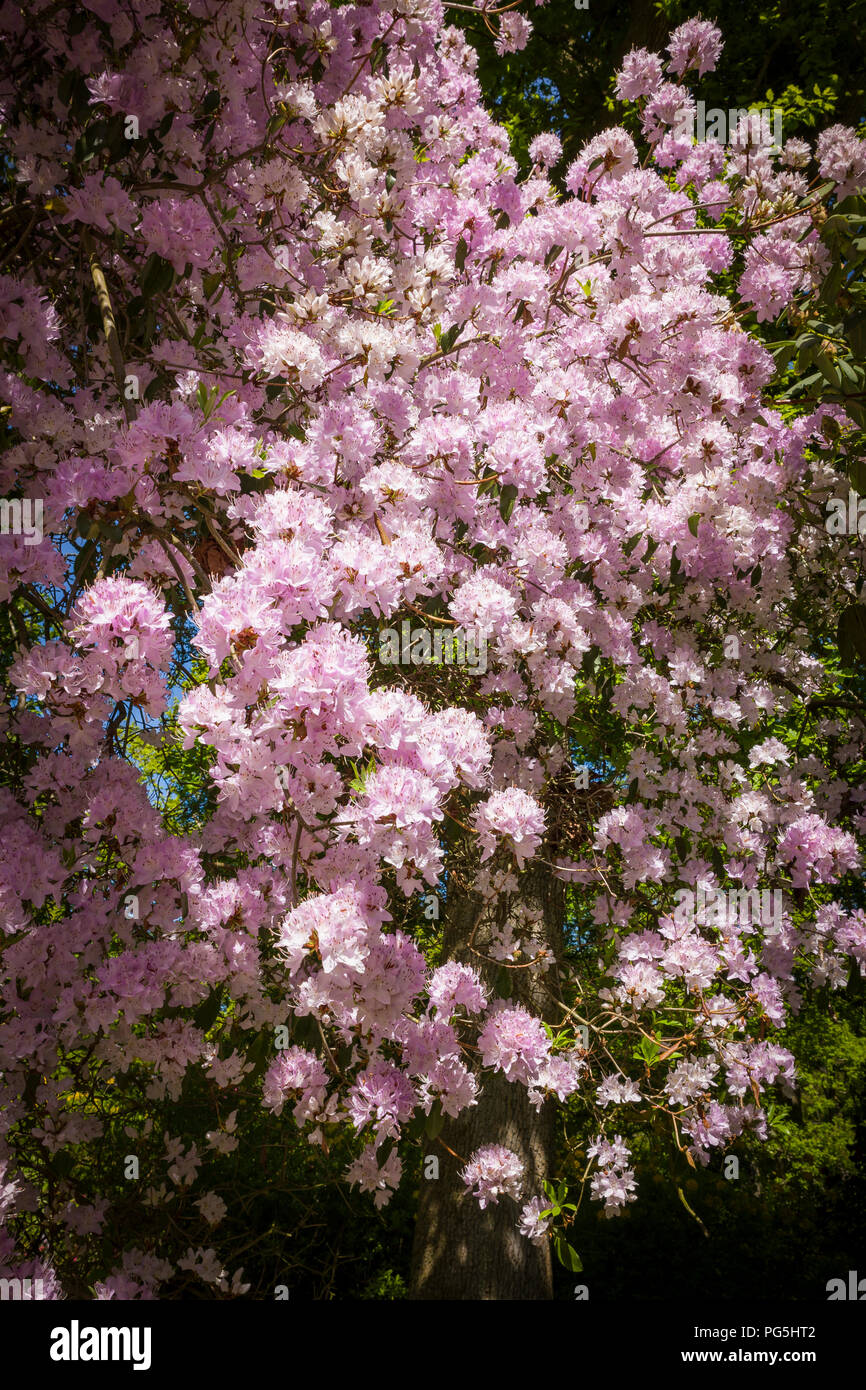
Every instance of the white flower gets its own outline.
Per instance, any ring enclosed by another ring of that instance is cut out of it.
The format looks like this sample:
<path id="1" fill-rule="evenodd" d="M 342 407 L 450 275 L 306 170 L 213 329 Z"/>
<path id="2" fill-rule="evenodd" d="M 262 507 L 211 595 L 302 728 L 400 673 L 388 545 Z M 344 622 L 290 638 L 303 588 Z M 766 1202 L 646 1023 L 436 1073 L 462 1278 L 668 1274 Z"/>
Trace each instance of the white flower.
<path id="1" fill-rule="evenodd" d="M 549 1204 L 543 1199 L 539 1197 L 534 1197 L 523 1206 L 518 1224 L 519 1232 L 534 1244 L 539 1245 L 544 1243 L 545 1234 L 549 1228 L 550 1223 L 549 1219 L 542 1219 L 540 1214 Z"/>
<path id="2" fill-rule="evenodd" d="M 195 1203 L 205 1220 L 211 1225 L 216 1225 L 223 1219 L 227 1211 L 226 1203 L 214 1192 L 209 1192 Z"/>
<path id="3" fill-rule="evenodd" d="M 182 1269 L 188 1269 L 207 1283 L 219 1284 L 224 1279 L 226 1271 L 222 1268 L 214 1250 L 198 1248 L 195 1252 L 191 1247 L 185 1256 L 178 1261 L 178 1267 Z"/>

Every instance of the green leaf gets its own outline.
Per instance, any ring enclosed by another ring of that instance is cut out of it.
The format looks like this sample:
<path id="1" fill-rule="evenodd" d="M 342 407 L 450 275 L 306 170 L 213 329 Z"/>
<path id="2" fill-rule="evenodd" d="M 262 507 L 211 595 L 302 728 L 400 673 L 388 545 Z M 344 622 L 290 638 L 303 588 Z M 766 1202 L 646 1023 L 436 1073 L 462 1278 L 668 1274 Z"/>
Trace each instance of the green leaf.
<path id="1" fill-rule="evenodd" d="M 859 369 L 852 365 L 850 361 L 842 356 L 837 359 L 837 367 L 843 382 L 843 389 L 857 390 L 861 383 L 861 375 L 858 374 Z"/>
<path id="2" fill-rule="evenodd" d="M 837 640 L 841 659 L 845 665 L 852 666 L 866 662 L 866 605 L 854 604 L 844 610 L 839 619 L 837 631 Z"/>
<path id="3" fill-rule="evenodd" d="M 846 413 L 862 428 L 866 428 L 866 407 L 862 401 L 853 397 L 846 397 L 844 402 Z"/>
<path id="4" fill-rule="evenodd" d="M 841 436 L 841 428 L 837 420 L 833 417 L 828 415 L 822 419 L 820 429 L 822 435 L 829 443 L 833 444 L 837 443 Z"/>
<path id="5" fill-rule="evenodd" d="M 297 1016 L 292 1019 L 292 1040 L 303 1046 L 311 1047 L 316 1043 L 320 1043 L 320 1036 L 316 1020 L 311 1015 Z M 263 1033 L 263 1037 L 268 1041 L 268 1035 Z"/>
<path id="6" fill-rule="evenodd" d="M 402 1135 L 406 1140 L 414 1142 L 422 1140 L 426 1133 L 427 1116 L 423 1112 L 419 1112 L 414 1115 L 411 1121 L 402 1128 Z M 345 1071 L 346 1067 L 341 1067 Z"/>
<path id="7" fill-rule="evenodd" d="M 198 1028 L 207 1033 L 215 1021 L 219 1013 L 222 999 L 222 986 L 218 986 L 211 990 L 208 996 L 196 1009 L 193 1014 L 193 1020 Z"/>
<path id="8" fill-rule="evenodd" d="M 88 540 L 84 546 L 77 553 L 73 566 L 74 577 L 82 583 L 87 583 L 86 575 L 96 557 L 96 543 L 92 540 Z"/>
<path id="9" fill-rule="evenodd" d="M 820 338 L 812 332 L 806 332 L 797 339 L 797 368 L 799 372 L 803 372 L 814 363 L 816 354 L 820 347 Z"/>
<path id="10" fill-rule="evenodd" d="M 444 1117 L 442 1110 L 441 1101 L 437 1099 L 434 1103 L 428 1116 L 427 1117 L 424 1131 L 427 1137 L 431 1139 L 436 1139 L 441 1132 L 444 1125 Z"/>
<path id="11" fill-rule="evenodd" d="M 509 484 L 501 488 L 499 507 L 500 514 L 503 520 L 507 523 L 510 519 L 517 497 L 517 489 L 515 485 Z"/>
<path id="12" fill-rule="evenodd" d="M 454 324 L 445 332 L 440 334 L 438 341 L 439 350 L 444 353 L 449 352 L 455 344 L 464 325 L 462 324 Z"/>
<path id="13" fill-rule="evenodd" d="M 501 966 L 497 972 L 496 977 L 495 988 L 497 996 L 506 999 L 511 997 L 513 989 L 513 984 L 512 973 L 506 966 Z"/>
<path id="14" fill-rule="evenodd" d="M 815 363 L 821 371 L 826 381 L 837 389 L 841 389 L 842 380 L 836 359 L 823 350 L 815 350 L 814 357 Z"/>
<path id="15" fill-rule="evenodd" d="M 849 459 L 847 472 L 849 479 L 861 496 L 866 495 L 866 459 L 858 455 L 854 455 Z"/>
<path id="16" fill-rule="evenodd" d="M 643 1038 L 639 1046 L 634 1049 L 633 1055 L 637 1058 L 644 1061 L 650 1067 L 654 1065 L 661 1053 L 661 1047 L 655 1042 L 647 1038 Z"/>
<path id="17" fill-rule="evenodd" d="M 202 24 L 195 28 L 186 36 L 180 49 L 179 57 L 179 61 L 182 65 L 188 60 L 197 47 L 202 35 L 204 25 Z"/>
<path id="18" fill-rule="evenodd" d="M 843 285 L 845 274 L 845 268 L 843 262 L 834 265 L 830 272 L 822 284 L 819 299 L 822 304 L 829 305 L 835 304 Z"/>
<path id="19" fill-rule="evenodd" d="M 856 355 L 861 358 L 866 357 L 866 314 L 860 313 L 851 315 L 846 319 L 844 327 L 844 335 Z"/>
<path id="20" fill-rule="evenodd" d="M 623 556 L 630 557 L 633 552 L 636 548 L 644 533 L 639 532 L 628 540 L 622 547 Z"/>
<path id="21" fill-rule="evenodd" d="M 54 1177 L 67 1178 L 74 1168 L 75 1160 L 75 1156 L 70 1150 L 66 1149 L 55 1152 L 50 1161 L 50 1167 Z"/>
<path id="22" fill-rule="evenodd" d="M 253 1063 L 252 1071 L 246 1073 L 245 1080 L 247 1084 L 256 1081 L 264 1072 L 271 1058 L 271 1032 L 262 1028 L 246 1052 L 246 1061 Z"/>
<path id="23" fill-rule="evenodd" d="M 158 294 L 166 292 L 171 289 L 176 277 L 174 267 L 167 261 L 154 252 L 149 257 L 144 267 L 140 280 L 141 293 L 145 299 L 149 299 Z"/>
<path id="24" fill-rule="evenodd" d="M 688 529 L 693 537 L 697 538 L 698 534 L 698 530 L 701 518 L 701 513 L 694 513 L 688 519 Z"/>
<path id="25" fill-rule="evenodd" d="M 782 342 L 768 345 L 768 350 L 774 358 L 776 369 L 777 371 L 781 370 L 793 356 L 796 348 L 796 343 L 792 340 L 786 340 Z"/>
<path id="26" fill-rule="evenodd" d="M 462 237 L 459 238 L 456 246 L 455 261 L 455 266 L 458 272 L 463 272 L 468 251 L 468 242 Z"/>
<path id="27" fill-rule="evenodd" d="M 556 1235 L 553 1242 L 557 1258 L 564 1267 L 574 1273 L 580 1273 L 583 1268 L 580 1257 L 570 1244 L 560 1235 Z"/>

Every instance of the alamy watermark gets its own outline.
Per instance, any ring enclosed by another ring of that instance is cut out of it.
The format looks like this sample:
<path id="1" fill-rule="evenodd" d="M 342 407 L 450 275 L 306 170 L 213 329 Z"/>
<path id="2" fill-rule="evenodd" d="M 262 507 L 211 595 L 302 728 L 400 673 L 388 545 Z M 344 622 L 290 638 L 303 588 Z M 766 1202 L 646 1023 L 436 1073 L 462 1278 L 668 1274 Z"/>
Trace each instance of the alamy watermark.
<path id="1" fill-rule="evenodd" d="M 24 545 L 35 545 L 43 540 L 43 498 L 0 498 L 0 534 L 24 535 Z"/>
<path id="2" fill-rule="evenodd" d="M 828 1281 L 826 1285 L 828 1301 L 866 1301 L 866 1278 L 859 1278 L 857 1271 L 849 1270 L 847 1274 L 847 1281 L 843 1278 L 835 1278 Z"/>
<path id="3" fill-rule="evenodd" d="M 698 100 L 694 110 L 689 107 L 680 107 L 671 133 L 677 138 L 696 139 L 700 144 L 708 140 L 728 145 L 736 135 L 738 144 L 754 147 L 782 146 L 782 109 L 777 107 L 754 110 L 735 108 L 726 111 L 719 108 L 707 109 L 704 101 Z"/>
<path id="4" fill-rule="evenodd" d="M 151 1349 L 152 1329 L 148 1327 L 102 1327 L 89 1326 L 81 1327 L 77 1319 L 73 1319 L 69 1327 L 58 1326 L 52 1329 L 49 1356 L 54 1361 L 116 1361 L 132 1362 L 133 1371 L 146 1370 L 151 1367 Z"/>
<path id="5" fill-rule="evenodd" d="M 832 535 L 857 535 L 866 538 L 866 498 L 861 498 L 855 490 L 850 489 L 847 499 L 839 497 L 831 497 L 824 506 L 828 514 L 825 521 L 825 530 Z"/>
<path id="6" fill-rule="evenodd" d="M 32 1278 L 11 1277 L 7 1278 L 0 1278 L 0 1301 L 45 1300 L 45 1281 L 42 1277 Z"/>
<path id="7" fill-rule="evenodd" d="M 487 668 L 487 638 L 485 633 L 468 631 L 458 627 L 444 632 L 439 629 L 432 633 L 426 628 L 412 628 L 408 621 L 403 621 L 400 633 L 394 628 L 385 628 L 379 635 L 379 661 L 386 665 L 458 665 L 480 674 L 485 673 Z"/>
<path id="8" fill-rule="evenodd" d="M 771 935 L 779 934 L 782 926 L 783 895 L 781 890 L 735 889 L 706 891 L 699 885 L 696 893 L 687 888 L 675 891 L 676 906 L 673 917 L 676 922 L 691 922 L 716 927 L 743 925 L 761 926 Z"/>

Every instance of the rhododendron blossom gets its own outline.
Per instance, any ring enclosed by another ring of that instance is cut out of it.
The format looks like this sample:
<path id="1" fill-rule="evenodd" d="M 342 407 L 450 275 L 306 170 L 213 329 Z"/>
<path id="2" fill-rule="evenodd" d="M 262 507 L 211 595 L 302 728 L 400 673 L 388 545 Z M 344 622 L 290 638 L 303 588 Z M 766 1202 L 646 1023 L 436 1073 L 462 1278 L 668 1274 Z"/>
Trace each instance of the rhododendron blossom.
<path id="1" fill-rule="evenodd" d="M 821 511 L 829 487 L 842 488 L 847 420 L 836 405 L 791 417 L 764 400 L 775 367 L 755 328 L 822 284 L 829 267 L 815 209 L 866 184 L 863 142 L 846 127 L 755 152 L 741 133 L 699 146 L 681 132 L 696 99 L 685 82 L 713 69 L 723 40 L 710 22 L 687 20 L 662 54 L 633 49 L 616 81 L 631 114 L 589 140 L 554 187 L 559 137 L 537 135 L 523 179 L 505 129 L 480 102 L 476 55 L 438 0 L 363 3 L 103 0 L 75 11 L 41 2 L 0 9 L 0 32 L 14 60 L 0 80 L 4 144 L 16 231 L 0 285 L 5 494 L 45 505 L 42 536 L 0 535 L 2 593 L 14 634 L 3 723 L 12 769 L 0 790 L 0 1272 L 32 1270 L 60 1297 L 59 1257 L 96 1299 L 152 1298 L 179 1273 L 231 1298 L 250 1288 L 219 1244 L 235 1210 L 210 1168 L 245 1145 L 251 1102 L 268 1133 L 303 1132 L 305 1153 L 348 1145 L 345 1178 L 382 1207 L 441 1130 L 442 1188 L 462 1219 L 499 1203 L 533 1256 L 559 1238 L 528 1157 L 533 1133 L 551 1166 L 554 1112 L 572 1106 L 597 1116 L 590 1192 L 612 1216 L 638 1197 L 625 1129 L 658 1119 L 695 1164 L 766 1125 L 774 1087 L 795 1087 L 794 1059 L 775 1035 L 813 982 L 837 988 L 866 963 L 866 919 L 847 894 L 862 866 L 864 725 L 821 656 L 853 594 L 855 537 L 829 535 Z M 381 633 L 406 623 L 433 639 L 477 633 L 487 663 L 380 661 Z M 107 1143 L 158 1147 L 148 1181 L 85 1194 L 65 1161 L 90 1172 Z M 677 892 L 754 893 L 780 894 L 774 919 L 678 920 Z M 132 1206 L 167 1242 L 112 1254 L 100 1230 Z M 498 17 L 496 51 L 522 49 L 532 24 L 516 11 Z M 191 1086 L 199 1097 L 195 1136 L 172 1130 Z M 43 1264 L 27 1245 L 36 1226 L 54 1233 Z M 587 989 L 584 960 L 604 983 Z"/>
<path id="2" fill-rule="evenodd" d="M 516 1154 L 501 1145 L 490 1145 L 478 1150 L 467 1164 L 463 1172 L 463 1179 L 482 1209 L 491 1204 L 498 1204 L 500 1196 L 505 1195 L 517 1199 L 521 1193 L 524 1174 L 523 1166 Z"/>

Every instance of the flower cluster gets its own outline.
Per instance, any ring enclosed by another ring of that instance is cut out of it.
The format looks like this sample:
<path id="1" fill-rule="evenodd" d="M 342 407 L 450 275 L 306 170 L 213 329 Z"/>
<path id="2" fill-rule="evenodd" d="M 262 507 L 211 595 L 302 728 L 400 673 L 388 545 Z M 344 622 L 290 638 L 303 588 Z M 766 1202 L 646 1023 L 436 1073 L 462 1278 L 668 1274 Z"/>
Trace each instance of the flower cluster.
<path id="1" fill-rule="evenodd" d="M 636 1200 L 636 1184 L 634 1172 L 629 1166 L 630 1152 L 619 1134 L 610 1141 L 599 1135 L 587 1149 L 588 1156 L 596 1160 L 599 1170 L 591 1179 L 591 1194 L 594 1200 L 604 1201 L 604 1213 L 606 1217 L 616 1216 L 625 1205 Z"/>
<path id="2" fill-rule="evenodd" d="M 524 1165 L 515 1153 L 503 1146 L 494 1144 L 482 1147 L 475 1152 L 462 1171 L 461 1178 L 482 1209 L 491 1204 L 498 1204 L 499 1196 L 506 1195 L 518 1200 L 521 1196 L 524 1178 Z"/>

